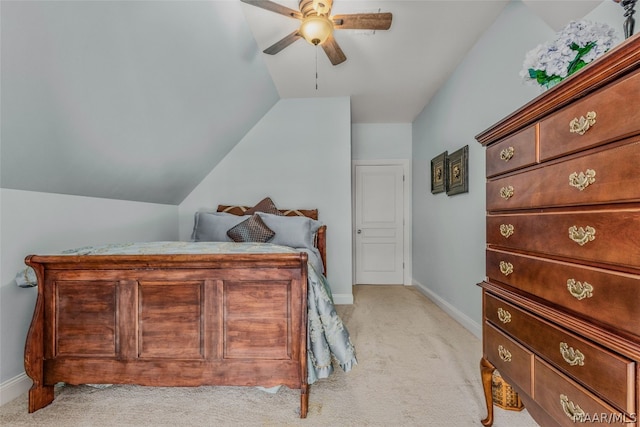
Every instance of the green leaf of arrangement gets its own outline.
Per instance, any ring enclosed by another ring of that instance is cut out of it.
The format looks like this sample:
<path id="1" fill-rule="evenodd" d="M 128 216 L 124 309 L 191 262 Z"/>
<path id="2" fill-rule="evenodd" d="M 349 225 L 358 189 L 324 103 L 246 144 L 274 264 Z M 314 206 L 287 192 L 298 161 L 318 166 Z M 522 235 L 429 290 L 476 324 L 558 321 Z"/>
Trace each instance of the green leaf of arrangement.
<path id="1" fill-rule="evenodd" d="M 590 42 L 582 48 L 579 48 L 574 42 L 570 48 L 578 52 L 576 56 L 573 61 L 569 64 L 568 69 L 568 76 L 574 73 L 586 65 L 586 64 L 581 58 L 589 52 L 592 48 L 596 46 L 596 42 Z M 573 48 L 574 44 L 576 47 L 576 49 Z"/>
<path id="2" fill-rule="evenodd" d="M 582 60 L 581 60 L 577 62 L 574 68 L 574 71 L 572 72 L 575 72 L 579 70 L 588 64 Z"/>
<path id="3" fill-rule="evenodd" d="M 542 70 L 535 70 L 535 77 L 538 83 L 543 84 L 549 79 L 549 76 L 547 76 L 546 72 Z"/>

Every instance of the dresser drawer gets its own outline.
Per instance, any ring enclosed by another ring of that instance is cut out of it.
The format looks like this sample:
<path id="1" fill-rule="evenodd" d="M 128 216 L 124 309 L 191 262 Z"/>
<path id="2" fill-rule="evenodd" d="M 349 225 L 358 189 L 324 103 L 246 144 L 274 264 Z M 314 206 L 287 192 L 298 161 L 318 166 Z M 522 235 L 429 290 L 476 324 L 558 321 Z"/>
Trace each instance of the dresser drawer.
<path id="1" fill-rule="evenodd" d="M 638 170 L 640 163 L 640 140 L 632 143 L 573 159 L 487 182 L 486 191 L 487 211 L 575 205 L 599 204 L 610 202 L 640 201 L 640 191 L 637 184 Z"/>
<path id="2" fill-rule="evenodd" d="M 640 305 L 640 276 L 589 267 L 542 258 L 489 249 L 486 253 L 486 270 L 488 278 L 492 281 L 505 283 L 588 318 L 623 330 L 633 335 L 640 336 L 640 317 L 637 312 Z"/>
<path id="3" fill-rule="evenodd" d="M 532 165 L 536 163 L 536 126 L 531 126 L 518 133 L 508 137 L 499 142 L 488 147 L 486 151 L 486 173 L 487 177 L 493 176 L 520 168 Z"/>
<path id="4" fill-rule="evenodd" d="M 487 244 L 491 246 L 535 252 L 541 254 L 569 257 L 579 260 L 593 261 L 636 268 L 640 266 L 640 209 L 601 210 L 529 214 L 487 215 L 486 227 Z"/>
<path id="5" fill-rule="evenodd" d="M 640 121 L 637 117 L 637 112 L 640 108 L 640 72 L 636 72 L 630 76 L 612 85 L 608 86 L 557 112 L 540 122 L 540 161 L 561 156 L 565 154 L 574 152 L 636 134 L 640 131 Z M 587 119 L 588 113 L 595 113 L 595 122 L 582 134 L 570 131 L 570 123 L 574 120 Z"/>
<path id="6" fill-rule="evenodd" d="M 485 293 L 484 307 L 486 320 L 496 325 L 537 354 L 580 382 L 602 396 L 606 396 L 611 403 L 631 413 L 635 411 L 635 393 L 633 389 L 635 382 L 635 363 L 625 358 L 553 325 L 520 309 L 514 305 Z"/>
<path id="7" fill-rule="evenodd" d="M 536 358 L 534 368 L 534 400 L 562 426 L 571 427 L 578 425 L 613 425 L 636 426 L 636 415 L 626 414 L 612 407 L 549 365 Z"/>
<path id="8" fill-rule="evenodd" d="M 523 390 L 530 394 L 532 390 L 532 374 L 533 354 L 516 342 L 490 324 L 484 322 L 483 331 L 483 341 L 484 353 L 486 357 L 496 368 L 499 372 L 509 378 Z"/>

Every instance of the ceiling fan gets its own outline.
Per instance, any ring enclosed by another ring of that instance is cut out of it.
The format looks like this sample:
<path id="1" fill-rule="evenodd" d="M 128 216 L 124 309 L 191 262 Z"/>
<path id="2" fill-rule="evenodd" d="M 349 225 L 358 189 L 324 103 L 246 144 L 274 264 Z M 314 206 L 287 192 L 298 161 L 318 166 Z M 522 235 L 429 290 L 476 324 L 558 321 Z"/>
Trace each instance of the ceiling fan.
<path id="1" fill-rule="evenodd" d="M 303 21 L 299 28 L 263 51 L 264 53 L 274 55 L 282 50 L 297 40 L 303 38 L 313 45 L 321 45 L 333 65 L 337 65 L 347 60 L 345 55 L 333 36 L 333 31 L 341 29 L 387 30 L 391 27 L 392 13 L 362 13 L 356 14 L 330 15 L 333 0 L 299 0 L 299 11 L 281 5 L 269 0 L 241 0 L 242 2 L 293 18 Z"/>

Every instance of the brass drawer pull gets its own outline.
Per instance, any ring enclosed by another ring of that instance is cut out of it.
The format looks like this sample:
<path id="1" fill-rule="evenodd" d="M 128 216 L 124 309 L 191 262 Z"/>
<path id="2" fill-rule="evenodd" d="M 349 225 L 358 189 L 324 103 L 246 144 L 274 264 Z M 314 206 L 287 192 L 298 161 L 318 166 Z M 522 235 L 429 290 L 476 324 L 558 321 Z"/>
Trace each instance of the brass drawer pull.
<path id="1" fill-rule="evenodd" d="M 501 322 L 505 324 L 510 322 L 511 320 L 511 315 L 509 311 L 505 310 L 502 308 L 498 308 L 497 312 L 498 316 L 498 318 Z"/>
<path id="2" fill-rule="evenodd" d="M 580 135 L 584 135 L 589 129 L 592 126 L 596 123 L 596 111 L 592 111 L 587 113 L 586 117 L 582 116 L 579 118 L 575 118 L 571 121 L 569 125 L 569 129 L 571 133 L 576 133 Z"/>
<path id="3" fill-rule="evenodd" d="M 512 358 L 512 354 L 505 348 L 501 345 L 499 345 L 498 348 L 499 357 L 505 362 L 511 362 Z"/>
<path id="4" fill-rule="evenodd" d="M 514 147 L 510 146 L 510 147 L 503 149 L 500 153 L 500 159 L 506 161 L 504 162 L 508 162 L 513 156 L 515 152 L 515 151 Z"/>
<path id="5" fill-rule="evenodd" d="M 501 260 L 499 265 L 501 273 L 507 276 L 514 272 L 513 268 L 513 264 Z"/>
<path id="6" fill-rule="evenodd" d="M 571 366 L 584 366 L 584 362 L 585 356 L 579 350 L 575 350 L 566 343 L 561 341 L 560 346 L 560 352 L 564 360 Z"/>
<path id="7" fill-rule="evenodd" d="M 503 237 L 508 238 L 514 233 L 514 226 L 511 224 L 501 224 L 500 227 L 500 233 Z"/>
<path id="8" fill-rule="evenodd" d="M 596 232 L 595 228 L 589 226 L 581 227 L 571 226 L 568 230 L 570 239 L 582 246 L 591 241 L 595 240 L 595 236 Z"/>
<path id="9" fill-rule="evenodd" d="M 580 300 L 587 298 L 591 298 L 593 295 L 593 291 L 594 289 L 592 285 L 586 282 L 579 282 L 572 278 L 567 280 L 567 288 L 570 294 L 577 299 Z"/>
<path id="10" fill-rule="evenodd" d="M 570 401 L 568 397 L 564 394 L 560 394 L 560 403 L 565 414 L 568 417 L 575 422 L 579 422 L 584 419 L 585 415 L 585 411 L 580 408 L 580 406 Z"/>
<path id="11" fill-rule="evenodd" d="M 503 199 L 507 200 L 512 197 L 513 197 L 514 193 L 514 189 L 513 186 L 508 186 L 506 187 L 502 187 L 500 190 L 500 195 Z"/>
<path id="12" fill-rule="evenodd" d="M 569 185 L 578 189 L 582 191 L 586 188 L 591 184 L 595 183 L 595 177 L 596 173 L 593 169 L 588 169 L 584 172 L 577 173 L 575 172 L 569 175 Z"/>

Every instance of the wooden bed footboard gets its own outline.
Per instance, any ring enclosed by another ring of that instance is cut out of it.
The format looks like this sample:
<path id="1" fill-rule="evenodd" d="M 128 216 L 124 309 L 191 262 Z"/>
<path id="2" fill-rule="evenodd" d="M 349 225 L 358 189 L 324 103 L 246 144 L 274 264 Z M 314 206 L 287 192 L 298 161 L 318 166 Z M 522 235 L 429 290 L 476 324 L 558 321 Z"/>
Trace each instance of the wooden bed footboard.
<path id="1" fill-rule="evenodd" d="M 300 390 L 300 418 L 306 417 L 308 408 L 307 357 L 307 254 L 288 254 L 145 255 L 34 256 L 28 256 L 25 263 L 35 269 L 38 280 L 38 296 L 25 347 L 25 372 L 34 381 L 29 396 L 29 412 L 33 412 L 51 403 L 54 398 L 54 385 L 59 382 L 71 384 L 134 384 L 150 386 L 199 386 L 203 385 L 270 386 L 281 385 Z"/>

